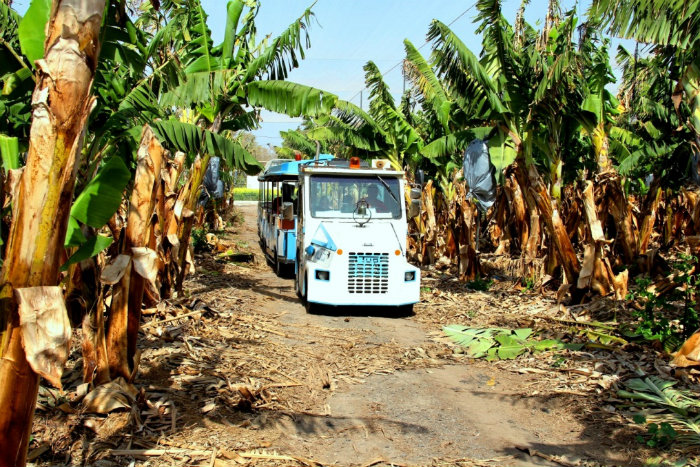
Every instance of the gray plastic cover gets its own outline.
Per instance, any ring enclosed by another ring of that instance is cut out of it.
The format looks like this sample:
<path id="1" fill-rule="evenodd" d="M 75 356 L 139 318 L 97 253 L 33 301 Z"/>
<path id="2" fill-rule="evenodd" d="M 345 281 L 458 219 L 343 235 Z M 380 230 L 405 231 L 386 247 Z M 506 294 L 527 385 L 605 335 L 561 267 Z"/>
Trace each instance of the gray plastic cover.
<path id="1" fill-rule="evenodd" d="M 218 192 L 218 186 L 220 181 L 219 177 L 220 159 L 218 156 L 212 156 L 209 161 L 203 180 L 203 184 L 212 197 L 216 199 L 220 198 L 223 194 L 223 188 L 221 191 L 221 195 L 217 196 Z"/>
<path id="2" fill-rule="evenodd" d="M 465 182 L 467 186 L 467 199 L 474 198 L 478 201 L 477 206 L 483 213 L 487 210 L 494 204 L 496 197 L 496 184 L 494 176 L 494 168 L 490 162 L 489 150 L 485 140 L 475 139 L 469 145 L 465 151 L 464 157 L 463 168 Z"/>
<path id="3" fill-rule="evenodd" d="M 212 197 L 216 199 L 218 199 L 223 198 L 224 194 L 224 184 L 223 180 L 219 179 L 217 182 L 217 186 L 215 191 L 212 193 Z"/>

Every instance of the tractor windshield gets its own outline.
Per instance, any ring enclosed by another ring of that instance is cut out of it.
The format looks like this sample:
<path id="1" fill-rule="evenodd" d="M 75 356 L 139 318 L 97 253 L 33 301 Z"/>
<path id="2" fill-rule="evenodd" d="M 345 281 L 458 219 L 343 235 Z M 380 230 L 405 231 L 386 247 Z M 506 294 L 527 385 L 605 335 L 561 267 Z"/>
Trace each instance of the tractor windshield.
<path id="1" fill-rule="evenodd" d="M 310 207 L 312 217 L 321 218 L 346 218 L 351 219 L 359 201 L 365 200 L 370 211 L 373 219 L 401 219 L 401 208 L 400 203 L 401 197 L 399 180 L 394 177 L 364 176 L 341 176 L 313 175 L 310 180 Z"/>

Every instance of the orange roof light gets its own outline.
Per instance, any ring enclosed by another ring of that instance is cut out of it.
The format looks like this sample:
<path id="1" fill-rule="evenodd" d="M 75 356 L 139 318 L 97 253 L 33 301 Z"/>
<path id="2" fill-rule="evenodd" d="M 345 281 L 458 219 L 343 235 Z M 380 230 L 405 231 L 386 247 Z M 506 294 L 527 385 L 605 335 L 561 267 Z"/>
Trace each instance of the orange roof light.
<path id="1" fill-rule="evenodd" d="M 349 168 L 354 169 L 359 169 L 360 167 L 360 161 L 359 157 L 351 157 L 349 163 Z"/>
<path id="2" fill-rule="evenodd" d="M 302 156 L 300 152 L 299 151 L 295 151 L 294 153 L 295 157 L 295 160 L 298 161 L 302 160 Z"/>

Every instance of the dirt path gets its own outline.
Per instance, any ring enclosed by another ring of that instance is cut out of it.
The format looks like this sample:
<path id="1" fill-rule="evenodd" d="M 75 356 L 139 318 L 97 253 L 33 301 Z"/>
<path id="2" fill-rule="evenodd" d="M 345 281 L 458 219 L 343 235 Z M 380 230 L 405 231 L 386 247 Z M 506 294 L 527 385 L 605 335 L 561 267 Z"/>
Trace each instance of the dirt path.
<path id="1" fill-rule="evenodd" d="M 561 310 L 537 294 L 520 293 L 507 284 L 481 292 L 470 291 L 449 276 L 425 270 L 422 299 L 413 316 L 388 316 L 375 309 L 328 310 L 323 314 L 307 314 L 294 293 L 292 279 L 278 278 L 262 257 L 257 242 L 254 204 L 240 207 L 245 222 L 219 236 L 220 250 L 254 255 L 252 263 L 236 263 L 212 253 L 197 257 L 198 271 L 186 284 L 187 296 L 144 311 L 141 364 L 135 385 L 142 390 L 130 412 L 117 411 L 105 416 L 79 413 L 79 407 L 65 411 L 46 408 L 58 404 L 49 396 L 41 396 L 32 448 L 52 447 L 41 455 L 46 465 L 64 462 L 71 465 L 202 465 L 220 467 L 244 465 L 329 465 L 352 466 L 391 465 L 531 466 L 640 465 L 644 456 L 615 408 L 608 402 L 613 386 L 640 362 L 627 362 L 623 353 L 573 352 L 520 357 L 516 360 L 488 362 L 468 359 L 441 332 L 442 326 L 452 323 L 485 326 L 545 328 Z M 64 375 L 64 387 L 73 392 L 81 380 L 79 345 L 71 361 L 78 363 Z M 142 448 L 154 454 L 138 454 Z"/>
<path id="2" fill-rule="evenodd" d="M 326 314 L 308 315 L 293 293 L 293 280 L 278 278 L 269 267 L 262 266 L 245 275 L 247 281 L 239 291 L 235 282 L 230 292 L 247 301 L 249 317 L 266 322 L 267 336 L 278 349 L 279 373 L 303 385 L 295 387 L 293 411 L 265 411 L 254 416 L 250 425 L 268 440 L 270 447 L 293 456 L 312 459 L 323 464 L 364 465 L 379 459 L 400 464 L 429 464 L 437 459 L 468 459 L 500 465 L 559 465 L 543 459 L 548 456 L 568 456 L 571 461 L 594 459 L 600 462 L 619 464 L 629 460 L 624 453 L 610 447 L 612 443 L 603 430 L 593 430 L 579 411 L 585 408 L 575 393 L 552 395 L 537 389 L 538 378 L 531 374 L 518 374 L 481 362 L 471 364 L 455 363 L 456 357 L 438 337 L 440 328 L 421 323 L 419 318 L 428 307 L 417 305 L 415 317 L 381 316 L 380 310 L 371 310 L 373 316 L 362 316 L 363 309 L 327 310 Z M 241 206 L 246 221 L 233 240 L 256 254 L 259 263 L 263 262 L 256 244 L 255 206 Z M 198 292 L 195 285 L 192 292 L 208 302 L 206 289 Z M 543 456 L 530 456 L 525 452 L 530 448 Z"/>

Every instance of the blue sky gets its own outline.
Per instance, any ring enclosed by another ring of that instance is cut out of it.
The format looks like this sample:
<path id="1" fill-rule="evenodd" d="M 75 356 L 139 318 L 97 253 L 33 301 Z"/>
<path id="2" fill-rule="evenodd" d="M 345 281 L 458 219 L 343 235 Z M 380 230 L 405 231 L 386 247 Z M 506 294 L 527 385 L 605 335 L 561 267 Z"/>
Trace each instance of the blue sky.
<path id="1" fill-rule="evenodd" d="M 360 105 L 360 92 L 364 87 L 363 65 L 370 60 L 376 62 L 396 99 L 402 94 L 403 82 L 400 63 L 404 56 L 404 39 L 408 39 L 417 47 L 423 46 L 431 19 L 437 19 L 451 25 L 451 29 L 478 55 L 480 48 L 480 38 L 474 34 L 476 26 L 473 22 L 476 12 L 473 1 L 436 0 L 319 0 L 313 8 L 315 16 L 310 29 L 311 46 L 304 61 L 288 75 L 290 81 L 324 89 L 356 104 Z M 313 2 L 303 0 L 261 0 L 261 7 L 256 21 L 259 37 L 269 34 L 276 37 Z M 277 145 L 281 143 L 279 131 L 297 127 L 300 120 L 263 111 L 261 129 L 254 132 L 260 145 Z M 203 0 L 216 43 L 222 41 L 225 23 L 223 0 Z M 547 0 L 532 0 L 526 11 L 526 20 L 534 25 L 545 17 L 547 6 Z M 520 4 L 520 0 L 504 0 L 503 12 L 512 24 Z M 560 6 L 565 11 L 577 5 L 577 1 L 563 0 Z M 579 5 L 580 10 L 587 8 L 591 1 L 583 0 Z M 365 110 L 367 105 L 367 91 L 363 91 L 362 97 Z M 427 45 L 420 51 L 427 57 L 431 51 Z"/>
<path id="2" fill-rule="evenodd" d="M 323 89 L 360 105 L 360 92 L 364 87 L 363 65 L 370 60 L 374 61 L 383 73 L 386 81 L 397 99 L 402 94 L 403 82 L 400 63 L 404 56 L 404 39 L 408 39 L 417 47 L 423 46 L 431 19 L 437 19 L 447 24 L 453 23 L 450 28 L 478 55 L 480 48 L 480 38 L 475 35 L 476 26 L 473 22 L 476 11 L 473 0 L 463 1 L 447 0 L 318 0 L 313 9 L 315 15 L 310 28 L 311 47 L 299 68 L 291 71 L 288 80 Z M 261 7 L 256 20 L 259 40 L 269 34 L 273 38 L 284 30 L 312 4 L 312 0 L 261 0 Z M 263 111 L 261 128 L 254 132 L 261 146 L 281 144 L 279 131 L 297 127 L 300 120 Z M 201 0 L 209 16 L 208 22 L 216 44 L 224 38 L 226 0 Z M 534 26 L 545 17 L 548 2 L 544 0 L 532 0 L 526 10 L 526 20 Z M 562 11 L 578 6 L 581 17 L 589 5 L 591 0 L 560 0 Z M 503 0 L 503 12 L 512 24 L 521 0 Z M 28 6 L 29 0 L 15 0 L 14 7 L 22 14 Z M 367 104 L 367 91 L 362 92 L 364 109 Z M 427 57 L 431 51 L 427 46 L 420 50 Z"/>

